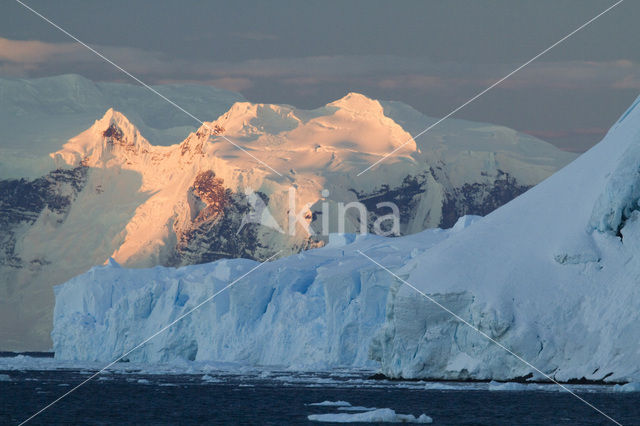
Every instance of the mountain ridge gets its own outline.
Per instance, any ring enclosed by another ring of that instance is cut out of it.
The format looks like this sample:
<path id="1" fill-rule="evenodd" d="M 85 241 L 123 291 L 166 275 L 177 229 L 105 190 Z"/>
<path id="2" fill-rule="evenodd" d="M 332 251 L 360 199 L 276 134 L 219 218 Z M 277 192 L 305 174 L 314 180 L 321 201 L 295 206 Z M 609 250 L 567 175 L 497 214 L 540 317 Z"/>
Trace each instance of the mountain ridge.
<path id="1" fill-rule="evenodd" d="M 37 178 L 46 174 L 56 166 L 48 155 L 59 149 L 69 139 L 77 135 L 89 127 L 111 107 L 121 111 L 140 129 L 144 136 L 157 145 L 167 145 L 183 139 L 196 128 L 194 120 L 144 87 L 122 83 L 94 82 L 75 73 L 58 76 L 32 79 L 0 78 L 0 126 L 3 130 L 0 145 L 0 179 Z M 210 86 L 175 84 L 152 86 L 158 91 L 178 104 L 182 105 L 197 117 L 216 117 L 228 110 L 234 102 L 244 100 L 242 95 Z"/>

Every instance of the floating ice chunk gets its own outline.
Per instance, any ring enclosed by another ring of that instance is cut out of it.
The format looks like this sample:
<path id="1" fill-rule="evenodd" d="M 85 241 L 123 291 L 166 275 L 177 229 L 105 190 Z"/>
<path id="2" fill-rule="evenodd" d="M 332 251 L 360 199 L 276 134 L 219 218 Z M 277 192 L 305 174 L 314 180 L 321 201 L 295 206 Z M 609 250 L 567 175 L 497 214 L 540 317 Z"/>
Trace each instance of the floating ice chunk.
<path id="1" fill-rule="evenodd" d="M 433 422 L 432 418 L 423 413 L 417 418 L 410 414 L 397 414 L 393 409 L 387 408 L 382 408 L 371 411 L 359 413 L 315 414 L 308 416 L 309 421 L 343 423 L 372 422 L 397 423 L 420 423 L 425 424 Z"/>
<path id="2" fill-rule="evenodd" d="M 613 387 L 613 391 L 616 392 L 640 392 L 640 382 L 632 382 L 622 385 L 616 385 Z"/>
<path id="3" fill-rule="evenodd" d="M 430 382 L 425 384 L 424 389 L 429 390 L 458 390 L 462 389 L 462 386 L 443 383 L 437 382 Z"/>
<path id="4" fill-rule="evenodd" d="M 213 377 L 207 374 L 202 376 L 201 380 L 208 383 L 219 383 L 223 382 L 223 380 Z"/>
<path id="5" fill-rule="evenodd" d="M 489 391 L 523 391 L 527 389 L 527 385 L 521 383 L 511 382 L 504 382 L 491 381 L 489 384 Z"/>
<path id="6" fill-rule="evenodd" d="M 317 403 L 311 403 L 307 405 L 314 406 L 322 406 L 341 407 L 351 407 L 351 404 L 348 402 L 340 400 L 338 401 L 331 401 L 325 400 L 325 401 Z"/>
<path id="7" fill-rule="evenodd" d="M 9 375 L 5 374 L 0 374 L 0 382 L 12 381 Z"/>
<path id="8" fill-rule="evenodd" d="M 338 410 L 341 411 L 372 411 L 377 409 L 378 408 L 374 407 L 354 406 L 350 406 L 346 407 L 339 407 Z"/>
<path id="9" fill-rule="evenodd" d="M 149 380 L 145 379 L 138 379 L 137 382 L 139 384 L 150 384 L 151 382 Z"/>

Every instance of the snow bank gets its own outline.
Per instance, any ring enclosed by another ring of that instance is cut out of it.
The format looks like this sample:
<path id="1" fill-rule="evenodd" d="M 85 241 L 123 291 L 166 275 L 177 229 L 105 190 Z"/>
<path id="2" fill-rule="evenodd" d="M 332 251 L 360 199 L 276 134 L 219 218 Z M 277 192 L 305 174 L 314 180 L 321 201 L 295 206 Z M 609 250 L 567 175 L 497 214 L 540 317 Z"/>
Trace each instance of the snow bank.
<path id="1" fill-rule="evenodd" d="M 433 422 L 432 418 L 423 413 L 418 417 L 408 414 L 398 414 L 393 410 L 389 408 L 383 408 L 361 413 L 315 414 L 308 416 L 309 421 L 343 423 L 354 423 L 358 422 L 367 423 L 418 423 L 425 424 Z"/>

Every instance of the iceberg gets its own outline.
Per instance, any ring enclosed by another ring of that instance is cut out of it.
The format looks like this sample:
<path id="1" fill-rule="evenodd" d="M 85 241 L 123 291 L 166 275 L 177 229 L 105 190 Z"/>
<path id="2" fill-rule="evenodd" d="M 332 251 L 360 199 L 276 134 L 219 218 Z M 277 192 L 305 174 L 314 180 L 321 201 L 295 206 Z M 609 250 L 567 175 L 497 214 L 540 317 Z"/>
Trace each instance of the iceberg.
<path id="1" fill-rule="evenodd" d="M 234 362 L 262 366 L 282 366 L 295 369 L 320 369 L 338 367 L 376 367 L 369 355 L 370 342 L 385 322 L 386 305 L 392 282 L 386 272 L 372 266 L 357 250 L 367 251 L 396 267 L 474 223 L 478 218 L 460 218 L 462 225 L 448 230 L 432 229 L 399 239 L 389 239 L 369 234 L 338 237 L 340 244 L 334 244 L 263 264 L 259 268 L 127 357 L 128 361 L 156 363 L 194 361 Z M 52 333 L 55 357 L 60 360 L 112 361 L 258 265 L 254 260 L 234 259 L 177 268 L 126 269 L 112 260 L 55 288 L 54 328 Z"/>
<path id="2" fill-rule="evenodd" d="M 377 409 L 374 407 L 354 406 L 344 406 L 337 409 L 340 411 L 352 411 L 356 412 L 367 411 L 372 411 Z"/>
<path id="3" fill-rule="evenodd" d="M 379 361 L 383 373 L 390 377 L 495 380 L 504 381 L 526 377 L 544 380 L 547 375 L 559 381 L 578 379 L 618 382 L 637 381 L 640 376 L 640 359 L 634 343 L 640 338 L 639 316 L 640 294 L 637 283 L 640 275 L 640 216 L 638 202 L 640 195 L 640 110 L 631 110 L 623 121 L 616 123 L 600 143 L 554 175 L 469 227 L 410 261 L 394 272 L 472 325 L 468 327 L 406 285 L 398 285 L 391 291 L 385 324 L 372 343 L 373 358 Z M 497 342 L 528 361 L 528 365 L 498 346 Z M 489 336 L 494 342 L 481 335 L 477 329 Z"/>

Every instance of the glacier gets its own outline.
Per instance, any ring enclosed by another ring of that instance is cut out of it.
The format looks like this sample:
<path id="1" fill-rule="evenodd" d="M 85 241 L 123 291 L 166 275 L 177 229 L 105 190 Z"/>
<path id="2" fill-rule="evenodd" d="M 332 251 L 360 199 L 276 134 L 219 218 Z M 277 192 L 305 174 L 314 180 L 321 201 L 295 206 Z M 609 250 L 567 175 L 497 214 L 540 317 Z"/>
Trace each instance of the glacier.
<path id="1" fill-rule="evenodd" d="M 130 355 L 132 360 L 147 362 L 171 362 L 182 359 L 244 362 L 255 365 L 279 365 L 294 369 L 375 366 L 388 377 L 464 380 L 468 379 L 505 381 L 518 378 L 545 379 L 537 372 L 421 296 L 357 252 L 363 252 L 559 382 L 577 379 L 617 382 L 640 381 L 640 326 L 640 254 L 640 110 L 631 109 L 610 129 L 603 141 L 542 183 L 483 218 L 462 218 L 451 230 L 432 229 L 408 236 L 388 239 L 365 234 L 352 238 L 335 235 L 327 246 L 265 264 L 210 303 Z M 53 339 L 57 359 L 112 360 L 256 264 L 247 260 L 222 260 L 210 264 L 171 269 L 159 267 L 137 270 L 120 268 L 115 262 L 93 269 L 56 288 Z"/>

